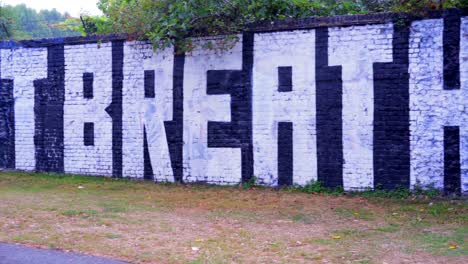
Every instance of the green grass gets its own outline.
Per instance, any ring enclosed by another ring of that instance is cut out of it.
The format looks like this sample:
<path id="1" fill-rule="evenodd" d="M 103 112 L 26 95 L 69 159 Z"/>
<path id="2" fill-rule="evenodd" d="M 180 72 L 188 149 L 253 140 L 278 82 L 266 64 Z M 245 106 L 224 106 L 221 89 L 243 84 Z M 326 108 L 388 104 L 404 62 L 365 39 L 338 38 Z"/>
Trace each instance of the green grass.
<path id="1" fill-rule="evenodd" d="M 359 238 L 367 237 L 373 235 L 368 231 L 362 230 L 355 228 L 346 228 L 344 229 L 340 229 L 334 230 L 330 232 L 330 236 L 334 236 L 337 235 L 342 237 L 342 239 Z"/>
<path id="2" fill-rule="evenodd" d="M 400 225 L 392 223 L 388 223 L 390 224 L 384 226 L 378 227 L 374 229 L 376 231 L 388 233 L 394 233 L 400 231 Z"/>
<path id="3" fill-rule="evenodd" d="M 112 202 L 106 202 L 97 204 L 101 207 L 101 209 L 102 211 L 108 213 L 123 213 L 128 212 L 129 208 L 130 205 L 124 201 L 114 202 L 116 201 Z"/>
<path id="4" fill-rule="evenodd" d="M 417 187 L 411 190 L 404 188 L 399 188 L 392 190 L 385 190 L 378 186 L 374 189 L 370 189 L 362 191 L 356 192 L 347 192 L 341 187 L 332 188 L 324 186 L 320 181 L 312 181 L 304 186 L 295 186 L 282 188 L 283 191 L 292 192 L 318 193 L 322 194 L 338 196 L 343 195 L 360 196 L 370 198 L 380 198 L 401 199 L 405 199 L 409 198 L 413 196 L 422 196 L 431 198 L 441 196 L 441 192 L 438 190 L 430 186 L 422 187 Z M 250 187 L 253 185 L 248 184 L 244 186 Z"/>
<path id="5" fill-rule="evenodd" d="M 299 213 L 292 216 L 292 221 L 305 224 L 310 224 L 317 223 L 318 221 L 318 217 L 310 214 Z"/>
<path id="6" fill-rule="evenodd" d="M 281 188 L 281 190 L 289 192 L 298 192 L 311 193 L 318 194 L 318 193 L 330 195 L 342 195 L 345 193 L 342 187 L 332 188 L 326 187 L 319 181 L 312 181 L 310 182 L 304 186 L 299 186 L 299 185 L 288 187 Z"/>
<path id="7" fill-rule="evenodd" d="M 327 239 L 321 238 L 314 238 L 316 239 L 311 239 L 307 241 L 308 243 L 322 245 L 327 246 L 336 244 L 337 241 L 329 239 L 328 237 Z"/>
<path id="8" fill-rule="evenodd" d="M 448 213 L 450 209 L 450 205 L 446 204 L 434 204 L 436 205 L 429 206 L 427 209 L 428 213 L 435 217 L 439 217 Z"/>
<path id="9" fill-rule="evenodd" d="M 293 259 L 299 262 L 364 263 L 382 263 L 382 252 L 413 258 L 419 262 L 436 261 L 443 263 L 468 255 L 466 244 L 468 220 L 468 204 L 464 198 L 451 199 L 443 197 L 397 191 L 389 193 L 384 191 L 357 193 L 346 193 L 338 189 L 327 189 L 316 181 L 304 187 L 294 187 L 279 189 L 259 187 L 252 181 L 246 184 L 233 187 L 205 185 L 161 184 L 132 180 L 74 175 L 11 173 L 0 173 L 0 241 L 14 242 L 79 251 L 91 254 L 106 255 L 138 263 L 152 262 L 189 263 L 261 263 L 270 261 L 280 263 Z M 193 252 L 191 246 L 201 247 L 199 252 Z M 450 244 L 457 244 L 457 249 L 449 249 Z M 332 236 L 341 236 L 338 240 Z"/>
<path id="10" fill-rule="evenodd" d="M 106 234 L 105 237 L 111 239 L 119 239 L 124 237 L 122 235 L 109 233 L 110 234 Z"/>
<path id="11" fill-rule="evenodd" d="M 344 218 L 351 218 L 363 220 L 370 221 L 375 219 L 374 214 L 374 213 L 368 210 L 364 209 L 358 209 L 340 208 L 336 208 L 335 211 L 337 214 Z"/>
<path id="12" fill-rule="evenodd" d="M 468 248 L 466 242 L 467 237 L 468 239 L 468 227 L 464 227 L 460 228 L 457 228 L 450 232 L 441 233 L 431 232 L 423 232 L 417 235 L 415 239 L 421 248 L 435 255 L 455 256 L 458 255 L 468 255 Z M 450 246 L 452 246 L 454 245 L 458 248 L 451 249 Z"/>
<path id="13" fill-rule="evenodd" d="M 90 209 L 86 209 L 88 210 L 67 210 L 62 212 L 61 214 L 65 216 L 76 216 L 85 217 L 83 218 L 91 217 L 98 214 L 98 211 Z"/>
<path id="14" fill-rule="evenodd" d="M 66 184 L 96 184 L 109 190 L 120 190 L 139 189 L 127 182 L 140 183 L 143 182 L 127 178 L 116 178 L 92 176 L 88 176 L 69 174 L 43 173 L 33 173 L 35 174 L 16 172 L 9 172 L 9 174 L 19 177 L 24 176 L 24 179 L 14 186 L 22 191 L 39 192 L 46 190 L 51 190 L 59 185 Z M 416 188 L 412 191 L 404 188 L 400 188 L 393 190 L 384 190 L 378 187 L 374 190 L 370 189 L 362 192 L 345 192 L 341 187 L 333 188 L 326 187 L 319 181 L 312 181 L 304 186 L 296 186 L 281 188 L 280 190 L 288 192 L 320 193 L 330 195 L 345 195 L 360 196 L 374 198 L 381 198 L 404 199 L 408 198 L 414 195 L 425 196 L 430 198 L 442 195 L 440 191 L 429 186 L 424 188 L 420 187 Z M 241 184 L 242 189 L 263 188 L 257 184 L 257 178 L 254 176 L 247 182 Z M 192 184 L 200 190 L 209 190 L 213 188 L 233 188 L 228 186 L 219 186 L 204 184 Z M 31 184 L 29 177 L 33 175 L 38 184 Z M 169 186 L 178 185 L 173 183 L 166 182 L 157 184 L 164 186 L 165 185 Z M 42 184 L 45 180 L 48 184 Z M 110 185 L 107 183 L 113 183 Z"/>

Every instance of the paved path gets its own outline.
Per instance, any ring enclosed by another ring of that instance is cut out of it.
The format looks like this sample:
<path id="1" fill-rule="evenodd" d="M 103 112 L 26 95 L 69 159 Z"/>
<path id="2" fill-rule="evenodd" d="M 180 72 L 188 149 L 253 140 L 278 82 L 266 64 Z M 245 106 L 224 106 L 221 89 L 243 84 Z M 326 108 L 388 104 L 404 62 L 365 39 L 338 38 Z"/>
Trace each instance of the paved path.
<path id="1" fill-rule="evenodd" d="M 81 254 L 62 252 L 64 251 L 55 250 L 39 249 L 22 246 L 11 244 L 0 243 L 0 264 L 125 264 L 127 263 L 110 259 L 95 257 Z"/>

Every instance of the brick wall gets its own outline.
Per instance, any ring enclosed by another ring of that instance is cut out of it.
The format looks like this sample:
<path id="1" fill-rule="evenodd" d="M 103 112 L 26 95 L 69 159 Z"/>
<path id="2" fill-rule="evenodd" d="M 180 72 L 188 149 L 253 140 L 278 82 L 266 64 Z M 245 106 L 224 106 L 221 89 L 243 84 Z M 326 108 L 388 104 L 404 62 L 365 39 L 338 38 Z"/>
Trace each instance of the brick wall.
<path id="1" fill-rule="evenodd" d="M 0 168 L 138 178 L 162 182 L 203 182 L 217 184 L 236 184 L 255 176 L 259 183 L 270 186 L 304 184 L 317 180 L 330 187 L 342 186 L 347 190 L 360 190 L 377 187 L 392 188 L 436 187 L 451 192 L 468 192 L 468 19 L 466 11 L 452 9 L 419 18 L 405 14 L 385 14 L 321 18 L 258 24 L 238 35 L 238 41 L 228 50 L 200 48 L 208 41 L 217 45 L 217 37 L 198 39 L 195 50 L 186 54 L 175 53 L 172 48 L 155 51 L 145 41 L 126 41 L 123 36 L 112 36 L 6 42 L 0 43 Z"/>

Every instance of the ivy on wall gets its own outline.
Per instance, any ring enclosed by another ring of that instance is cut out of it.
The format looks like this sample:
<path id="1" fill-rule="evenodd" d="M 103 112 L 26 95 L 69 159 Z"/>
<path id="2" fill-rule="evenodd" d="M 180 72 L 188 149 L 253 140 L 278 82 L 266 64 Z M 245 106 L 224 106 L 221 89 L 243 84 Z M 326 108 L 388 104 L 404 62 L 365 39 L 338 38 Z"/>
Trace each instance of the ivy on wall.
<path id="1" fill-rule="evenodd" d="M 164 48 L 175 44 L 184 50 L 189 50 L 194 47 L 190 37 L 213 35 L 225 35 L 230 36 L 245 29 L 248 24 L 255 22 L 301 18 L 315 16 L 329 16 L 349 14 L 359 14 L 390 11 L 397 12 L 410 12 L 421 13 L 436 9 L 453 7 L 464 8 L 468 7 L 468 1 L 462 0 L 357 0 L 218 0 L 100 0 L 98 6 L 104 12 L 104 17 L 87 17 L 85 25 L 88 25 L 88 33 L 126 33 L 137 38 L 142 38 L 150 40 L 156 48 Z M 233 39 L 227 38 L 227 42 Z M 89 32 L 89 28 L 94 30 Z"/>

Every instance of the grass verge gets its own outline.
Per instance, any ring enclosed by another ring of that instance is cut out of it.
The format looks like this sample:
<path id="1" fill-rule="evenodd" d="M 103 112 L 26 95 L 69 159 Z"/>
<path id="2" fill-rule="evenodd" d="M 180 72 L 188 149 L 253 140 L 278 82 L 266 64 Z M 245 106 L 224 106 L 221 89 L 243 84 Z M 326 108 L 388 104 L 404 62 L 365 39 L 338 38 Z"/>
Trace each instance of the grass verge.
<path id="1" fill-rule="evenodd" d="M 137 263 L 313 263 L 321 262 L 342 263 L 393 263 L 410 262 L 465 263 L 468 255 L 466 242 L 468 217 L 468 206 L 464 198 L 450 199 L 428 194 L 412 193 L 408 195 L 366 192 L 357 194 L 327 189 L 317 183 L 301 188 L 287 188 L 278 190 L 257 187 L 253 181 L 248 186 L 228 187 L 197 185 L 164 184 L 97 177 L 2 172 L 0 179 L 0 240 L 49 248 L 58 248 L 91 254 L 113 257 Z"/>

